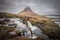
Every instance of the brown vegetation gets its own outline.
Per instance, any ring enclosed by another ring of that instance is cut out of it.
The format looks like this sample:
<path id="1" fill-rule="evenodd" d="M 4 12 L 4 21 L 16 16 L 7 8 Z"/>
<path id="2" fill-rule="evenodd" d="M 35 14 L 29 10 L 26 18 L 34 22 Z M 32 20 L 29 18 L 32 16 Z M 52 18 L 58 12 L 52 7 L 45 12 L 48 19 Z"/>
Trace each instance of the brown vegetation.
<path id="1" fill-rule="evenodd" d="M 0 18 L 19 18 L 17 15 L 9 13 L 0 12 Z"/>

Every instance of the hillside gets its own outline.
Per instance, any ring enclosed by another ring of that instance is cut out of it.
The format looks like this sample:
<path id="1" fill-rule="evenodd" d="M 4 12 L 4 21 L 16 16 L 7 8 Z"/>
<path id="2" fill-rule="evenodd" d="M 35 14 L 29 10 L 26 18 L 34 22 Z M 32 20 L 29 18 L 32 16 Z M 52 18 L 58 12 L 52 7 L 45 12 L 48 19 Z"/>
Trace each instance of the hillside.
<path id="1" fill-rule="evenodd" d="M 0 12 L 0 18 L 17 18 L 18 16 L 14 14 L 2 12 Z"/>

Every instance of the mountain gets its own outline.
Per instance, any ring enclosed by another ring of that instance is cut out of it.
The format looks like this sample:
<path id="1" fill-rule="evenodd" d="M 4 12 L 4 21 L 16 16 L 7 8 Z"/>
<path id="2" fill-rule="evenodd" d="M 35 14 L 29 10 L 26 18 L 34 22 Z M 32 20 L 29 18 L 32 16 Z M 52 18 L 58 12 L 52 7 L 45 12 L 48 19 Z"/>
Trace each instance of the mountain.
<path id="1" fill-rule="evenodd" d="M 29 7 L 26 7 L 24 10 L 16 14 L 16 15 L 20 16 L 21 19 L 25 21 L 28 20 L 33 24 L 36 23 L 43 23 L 49 25 L 56 25 L 51 21 L 52 19 L 45 16 L 38 15 L 38 14 L 33 12 Z"/>
<path id="2" fill-rule="evenodd" d="M 60 39 L 59 34 L 60 36 L 59 32 L 60 33 L 59 29 L 60 30 L 59 26 L 52 21 L 52 19 L 45 16 L 38 15 L 38 14 L 33 12 L 29 7 L 26 7 L 24 10 L 16 14 L 17 15 L 22 19 L 25 24 L 26 24 L 26 23 L 28 20 L 34 25 L 40 28 L 43 32 L 45 34 L 49 36 L 49 38 L 55 39 L 56 38 Z"/>
<path id="3" fill-rule="evenodd" d="M 17 14 L 18 15 L 22 17 L 29 17 L 34 18 L 38 20 L 51 20 L 51 19 L 44 16 L 38 15 L 38 14 L 33 12 L 29 7 L 26 7 L 25 9 Z"/>
<path id="4" fill-rule="evenodd" d="M 2 12 L 0 12 L 0 18 L 17 18 L 18 16 L 14 14 Z"/>

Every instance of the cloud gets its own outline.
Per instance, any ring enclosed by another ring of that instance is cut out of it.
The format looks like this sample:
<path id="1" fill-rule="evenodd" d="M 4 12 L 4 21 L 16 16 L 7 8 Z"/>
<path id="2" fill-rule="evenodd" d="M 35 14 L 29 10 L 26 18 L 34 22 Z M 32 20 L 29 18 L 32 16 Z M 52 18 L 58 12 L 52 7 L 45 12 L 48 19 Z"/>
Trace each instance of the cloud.
<path id="1" fill-rule="evenodd" d="M 60 0 L 0 0 L 0 11 L 9 12 L 13 13 L 17 13 L 21 11 L 26 7 L 28 6 L 35 12 L 42 15 L 48 15 L 52 14 L 56 15 L 60 15 Z"/>

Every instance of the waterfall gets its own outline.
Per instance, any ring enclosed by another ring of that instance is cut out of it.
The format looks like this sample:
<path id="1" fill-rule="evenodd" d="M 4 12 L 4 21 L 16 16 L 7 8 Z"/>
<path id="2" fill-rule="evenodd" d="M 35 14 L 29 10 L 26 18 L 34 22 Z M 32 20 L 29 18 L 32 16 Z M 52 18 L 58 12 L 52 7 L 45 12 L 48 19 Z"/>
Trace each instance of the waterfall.
<path id="1" fill-rule="evenodd" d="M 30 37 L 28 37 L 33 39 L 38 37 L 33 34 L 34 29 L 35 30 L 36 30 L 35 26 L 34 28 L 30 21 L 27 21 L 27 24 L 30 30 Z"/>
<path id="2" fill-rule="evenodd" d="M 27 21 L 27 25 L 22 22 L 24 21 L 17 19 L 11 21 L 14 21 L 17 25 L 16 29 L 20 31 L 22 36 L 23 36 L 34 39 L 38 37 L 44 38 L 47 39 L 48 37 L 42 33 L 42 30 L 36 26 L 33 26 L 30 21 Z M 10 34 L 15 34 L 15 32 L 10 32 Z"/>
<path id="3" fill-rule="evenodd" d="M 47 40 L 49 39 L 47 35 L 43 34 L 41 29 L 36 26 L 33 26 L 30 21 L 27 21 L 27 24 L 30 29 L 31 27 L 32 34 L 32 36 L 33 34 L 32 39 L 39 37 L 43 38 Z"/>
<path id="4" fill-rule="evenodd" d="M 30 21 L 29 21 L 27 21 L 28 28 L 29 26 L 31 29 L 32 25 Z"/>

